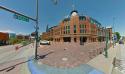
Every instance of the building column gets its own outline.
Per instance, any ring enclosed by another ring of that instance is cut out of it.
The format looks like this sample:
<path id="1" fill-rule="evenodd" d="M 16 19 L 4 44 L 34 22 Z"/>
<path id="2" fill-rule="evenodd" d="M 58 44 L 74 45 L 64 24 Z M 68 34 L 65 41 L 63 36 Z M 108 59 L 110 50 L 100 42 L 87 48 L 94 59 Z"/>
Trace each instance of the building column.
<path id="1" fill-rule="evenodd" d="M 80 43 L 80 37 L 75 38 L 77 39 L 77 43 Z"/>
<path id="2" fill-rule="evenodd" d="M 61 37 L 60 40 L 60 42 L 64 42 L 63 39 L 63 37 Z"/>
<path id="3" fill-rule="evenodd" d="M 74 37 L 71 37 L 71 42 L 74 42 Z"/>

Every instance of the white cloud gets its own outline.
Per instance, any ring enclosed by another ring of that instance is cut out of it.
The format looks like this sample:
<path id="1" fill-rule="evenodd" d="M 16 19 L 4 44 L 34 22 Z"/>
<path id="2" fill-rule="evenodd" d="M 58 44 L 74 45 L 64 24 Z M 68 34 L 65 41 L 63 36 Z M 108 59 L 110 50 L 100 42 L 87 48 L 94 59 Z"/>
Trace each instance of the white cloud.
<path id="1" fill-rule="evenodd" d="M 0 32 L 7 33 L 16 33 L 17 35 L 21 34 L 22 35 L 29 35 L 30 33 L 19 32 L 15 32 L 9 29 L 3 29 L 1 30 L 0 28 Z"/>
<path id="2" fill-rule="evenodd" d="M 9 33 L 16 33 L 13 31 L 8 29 L 6 30 L 0 30 L 0 32 Z"/>
<path id="3" fill-rule="evenodd" d="M 105 28 L 112 28 L 112 26 L 108 26 Z"/>
<path id="4" fill-rule="evenodd" d="M 18 35 L 29 35 L 29 33 L 17 32 L 19 33 L 15 33 Z"/>

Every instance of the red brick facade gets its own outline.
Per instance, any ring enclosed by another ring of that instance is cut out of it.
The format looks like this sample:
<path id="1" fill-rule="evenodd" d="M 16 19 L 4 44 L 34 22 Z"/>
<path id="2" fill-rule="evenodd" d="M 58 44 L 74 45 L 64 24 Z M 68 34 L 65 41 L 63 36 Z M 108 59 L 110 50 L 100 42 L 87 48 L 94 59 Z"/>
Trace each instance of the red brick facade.
<path id="1" fill-rule="evenodd" d="M 109 37 L 110 35 L 109 39 L 111 39 L 112 32 L 112 28 L 108 29 L 108 30 L 101 26 L 101 24 L 99 22 L 92 18 L 87 16 L 82 16 L 78 15 L 78 12 L 76 11 L 72 11 L 70 15 L 70 17 L 66 18 L 60 22 L 58 26 L 56 26 L 49 28 L 49 31 L 48 32 L 44 32 L 42 35 L 42 39 L 55 41 L 58 42 L 91 42 L 104 41 L 105 39 L 105 33 L 107 30 L 109 35 L 110 33 Z"/>
<path id="2" fill-rule="evenodd" d="M 0 45 L 4 45 L 8 43 L 9 38 L 9 34 L 7 33 L 0 32 Z"/>

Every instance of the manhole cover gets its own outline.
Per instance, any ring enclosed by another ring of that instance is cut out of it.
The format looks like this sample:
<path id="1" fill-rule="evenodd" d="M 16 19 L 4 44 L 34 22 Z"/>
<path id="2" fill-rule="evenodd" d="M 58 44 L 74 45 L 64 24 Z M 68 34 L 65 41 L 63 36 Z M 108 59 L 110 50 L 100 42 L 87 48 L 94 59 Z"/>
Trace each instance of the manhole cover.
<path id="1" fill-rule="evenodd" d="M 62 58 L 63 61 L 67 61 L 69 59 L 65 57 L 66 58 Z"/>

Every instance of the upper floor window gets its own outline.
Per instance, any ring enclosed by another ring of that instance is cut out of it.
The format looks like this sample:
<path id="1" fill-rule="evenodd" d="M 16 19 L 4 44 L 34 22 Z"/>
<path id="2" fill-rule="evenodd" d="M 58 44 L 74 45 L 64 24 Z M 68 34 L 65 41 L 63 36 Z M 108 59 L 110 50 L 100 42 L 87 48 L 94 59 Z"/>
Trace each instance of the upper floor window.
<path id="1" fill-rule="evenodd" d="M 80 16 L 79 19 L 83 21 L 87 19 L 86 18 L 85 16 Z"/>
<path id="2" fill-rule="evenodd" d="M 66 30 L 69 35 L 70 32 L 70 26 L 68 25 Z"/>
<path id="3" fill-rule="evenodd" d="M 64 34 L 69 34 L 70 32 L 70 25 L 66 25 L 65 27 L 64 25 Z"/>
<path id="4" fill-rule="evenodd" d="M 82 28 L 86 28 L 86 25 L 84 24 L 80 24 L 80 30 Z"/>

